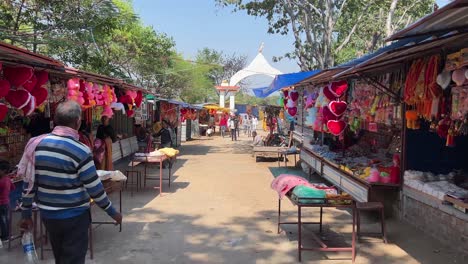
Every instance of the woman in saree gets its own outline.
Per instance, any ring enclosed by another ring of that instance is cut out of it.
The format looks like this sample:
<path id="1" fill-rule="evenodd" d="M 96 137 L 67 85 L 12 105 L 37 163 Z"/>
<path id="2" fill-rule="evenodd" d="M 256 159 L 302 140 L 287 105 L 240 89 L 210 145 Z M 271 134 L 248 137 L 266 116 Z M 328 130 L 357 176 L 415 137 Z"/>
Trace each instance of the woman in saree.
<path id="1" fill-rule="evenodd" d="M 112 143 L 116 141 L 117 137 L 115 131 L 109 123 L 110 119 L 106 116 L 102 116 L 101 121 L 102 122 L 97 129 L 96 138 L 94 145 L 94 154 L 95 158 L 94 158 L 97 169 L 110 171 L 113 170 L 112 155 Z"/>

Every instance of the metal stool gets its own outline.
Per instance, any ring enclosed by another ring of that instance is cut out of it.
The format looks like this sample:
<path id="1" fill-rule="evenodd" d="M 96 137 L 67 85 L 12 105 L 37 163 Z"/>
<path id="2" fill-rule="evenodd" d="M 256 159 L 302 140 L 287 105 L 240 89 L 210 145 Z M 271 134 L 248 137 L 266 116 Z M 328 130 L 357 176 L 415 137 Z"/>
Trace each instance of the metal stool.
<path id="1" fill-rule="evenodd" d="M 141 184 L 142 180 L 141 178 L 142 176 L 141 171 L 136 169 L 137 166 L 141 164 L 141 162 L 131 160 L 128 166 L 131 169 L 126 170 L 127 181 L 125 183 L 125 187 L 127 188 L 129 184 L 131 188 L 131 196 L 133 196 L 133 187 L 136 186 L 136 191 L 139 192 L 137 191 L 141 188 Z M 136 176 L 136 183 L 134 183 L 134 179 Z M 129 182 L 130 180 L 130 184 Z"/>
<path id="2" fill-rule="evenodd" d="M 381 232 L 379 233 L 365 233 L 368 235 L 378 234 L 382 236 L 384 243 L 387 243 L 385 224 L 384 207 L 384 205 L 380 202 L 358 202 L 356 203 L 357 223 L 357 235 L 358 239 L 361 234 L 360 229 L 360 211 L 379 211 L 381 220 Z"/>

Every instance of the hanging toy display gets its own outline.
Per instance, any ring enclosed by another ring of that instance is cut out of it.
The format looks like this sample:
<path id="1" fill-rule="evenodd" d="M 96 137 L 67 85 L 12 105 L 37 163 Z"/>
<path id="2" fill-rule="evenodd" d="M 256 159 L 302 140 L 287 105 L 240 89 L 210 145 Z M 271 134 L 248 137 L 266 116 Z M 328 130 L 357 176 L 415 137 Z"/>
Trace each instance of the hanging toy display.
<path id="1" fill-rule="evenodd" d="M 343 115 L 347 109 L 347 103 L 343 101 L 340 101 L 340 97 L 342 97 L 345 93 L 347 91 L 348 85 L 346 81 L 332 82 L 328 87 L 324 88 L 324 91 L 326 91 L 330 94 L 328 96 L 326 92 L 325 95 L 330 101 L 328 105 L 322 107 L 323 118 L 327 125 L 328 131 L 332 134 L 336 136 L 340 135 L 344 132 L 347 125 L 346 121 L 340 120 Z"/>

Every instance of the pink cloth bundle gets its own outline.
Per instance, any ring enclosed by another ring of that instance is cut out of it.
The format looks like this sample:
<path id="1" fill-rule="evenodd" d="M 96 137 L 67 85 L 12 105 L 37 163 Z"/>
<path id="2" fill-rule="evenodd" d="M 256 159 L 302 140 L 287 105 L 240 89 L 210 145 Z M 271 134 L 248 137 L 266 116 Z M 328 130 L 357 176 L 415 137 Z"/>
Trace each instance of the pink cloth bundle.
<path id="1" fill-rule="evenodd" d="M 310 183 L 305 179 L 299 176 L 287 174 L 281 174 L 273 180 L 271 184 L 271 188 L 277 192 L 279 196 L 280 200 L 281 199 L 285 196 L 285 194 L 295 187 L 299 185 L 304 185 L 313 188 L 315 188 L 313 184 Z"/>

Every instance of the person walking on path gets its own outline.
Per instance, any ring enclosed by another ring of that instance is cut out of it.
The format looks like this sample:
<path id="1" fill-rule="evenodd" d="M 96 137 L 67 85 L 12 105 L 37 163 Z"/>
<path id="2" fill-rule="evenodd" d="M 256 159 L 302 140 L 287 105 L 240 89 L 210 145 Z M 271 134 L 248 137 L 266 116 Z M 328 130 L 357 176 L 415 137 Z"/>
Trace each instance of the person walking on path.
<path id="1" fill-rule="evenodd" d="M 0 237 L 3 242 L 7 242 L 10 237 L 9 230 L 8 226 L 11 219 L 8 218 L 10 201 L 9 196 L 11 191 L 15 189 L 15 185 L 11 181 L 10 176 L 9 178 L 8 174 L 10 170 L 10 165 L 8 161 L 4 160 L 0 160 Z"/>
<path id="2" fill-rule="evenodd" d="M 235 116 L 233 115 L 232 115 L 229 120 L 229 126 L 231 134 L 231 140 L 233 141 L 237 141 L 237 129 L 238 123 Z"/>
<path id="3" fill-rule="evenodd" d="M 245 122 L 244 120 L 246 129 L 245 133 L 246 133 L 248 137 L 251 137 L 252 129 L 252 121 L 251 116 L 247 116 Z"/>
<path id="4" fill-rule="evenodd" d="M 223 114 L 220 120 L 219 124 L 220 128 L 221 136 L 224 138 L 226 132 L 228 120 L 226 116 L 226 115 Z"/>
<path id="5" fill-rule="evenodd" d="M 121 214 L 115 210 L 107 196 L 96 170 L 90 149 L 78 141 L 79 137 L 77 130 L 80 126 L 82 113 L 80 105 L 73 101 L 67 101 L 58 105 L 54 120 L 56 126 L 51 133 L 31 139 L 26 146 L 25 152 L 18 166 L 18 175 L 24 178 L 24 189 L 22 197 L 22 219 L 19 226 L 23 229 L 31 230 L 33 225 L 31 217 L 32 204 L 35 200 L 39 207 L 41 219 L 47 230 L 56 263 L 65 263 L 80 264 L 85 263 L 85 258 L 88 247 L 88 233 L 91 222 L 90 205 L 91 198 L 102 209 L 119 224 L 123 221 Z"/>
<path id="6" fill-rule="evenodd" d="M 258 120 L 256 116 L 253 116 L 252 119 L 252 131 L 256 131 L 257 129 L 258 124 Z"/>

